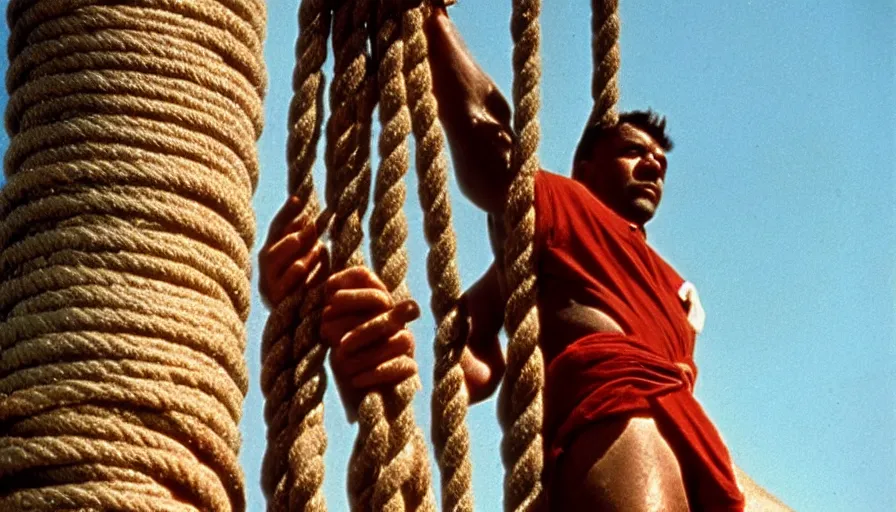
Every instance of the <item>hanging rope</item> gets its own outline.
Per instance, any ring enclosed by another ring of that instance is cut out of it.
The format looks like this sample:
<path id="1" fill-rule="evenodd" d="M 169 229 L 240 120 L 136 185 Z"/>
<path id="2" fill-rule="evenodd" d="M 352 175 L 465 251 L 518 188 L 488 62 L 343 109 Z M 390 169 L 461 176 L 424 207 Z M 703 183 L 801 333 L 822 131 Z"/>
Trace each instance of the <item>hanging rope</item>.
<path id="1" fill-rule="evenodd" d="M 620 21 L 618 10 L 619 0 L 592 0 L 592 50 L 594 66 L 594 71 L 592 83 L 592 95 L 594 102 L 593 110 L 589 121 L 589 125 L 613 126 L 618 122 L 618 114 L 616 110 L 616 105 L 619 99 L 618 81 L 617 77 L 620 65 L 620 51 L 619 47 Z"/>
<path id="2" fill-rule="evenodd" d="M 423 13 L 419 8 L 406 10 L 401 17 L 386 2 L 374 10 L 367 0 L 337 2 L 333 34 L 335 74 L 330 96 L 332 114 L 327 127 L 327 210 L 317 224 L 330 223 L 334 270 L 364 263 L 360 253 L 361 225 L 370 184 L 369 152 L 370 114 L 376 101 L 380 101 L 380 156 L 371 223 L 373 265 L 397 301 L 406 298 L 407 257 L 403 247 L 408 232 L 401 209 L 405 198 L 403 179 L 407 166 L 408 105 L 417 145 L 417 162 L 428 243 L 428 276 L 433 292 L 431 303 L 438 326 L 436 344 L 436 387 L 433 398 L 433 433 L 442 476 L 444 510 L 472 510 L 468 433 L 464 424 L 468 399 L 459 362 L 463 348 L 455 305 L 460 295 L 441 131 L 438 127 L 422 27 Z M 506 431 L 502 449 L 508 471 L 505 481 L 507 510 L 532 510 L 543 505 L 542 473 L 543 459 L 541 432 L 542 419 L 543 360 L 538 344 L 538 317 L 532 259 L 534 175 L 539 168 L 537 157 L 540 63 L 539 0 L 516 0 L 511 28 L 514 41 L 514 130 L 517 135 L 512 162 L 517 178 L 511 186 L 506 214 L 508 230 L 505 267 L 511 292 L 505 326 L 510 334 L 507 379 L 501 393 L 502 422 Z M 277 309 L 268 324 L 263 378 L 272 446 L 266 455 L 265 487 L 273 510 L 325 509 L 320 489 L 323 473 L 322 456 L 327 441 L 322 429 L 323 361 L 325 350 L 316 339 L 321 290 L 311 290 L 306 297 L 290 297 Z M 349 487 L 353 510 L 432 509 L 424 443 L 414 423 L 410 403 L 420 383 L 411 378 L 391 392 L 366 396 L 359 410 L 359 433 L 349 470 Z M 296 191 L 307 217 L 319 216 L 310 176 L 321 120 L 322 73 L 329 12 L 321 1 L 305 0 L 301 8 L 296 90 L 290 114 L 290 189 Z M 602 123 L 616 123 L 618 56 L 618 2 L 595 2 L 594 6 L 595 110 L 592 118 Z M 365 49 L 368 36 L 374 40 L 376 81 L 370 77 Z M 299 307 L 301 320 L 291 351 L 288 334 L 293 328 L 291 315 Z"/>
<path id="3" fill-rule="evenodd" d="M 407 139 L 411 132 L 411 121 L 407 106 L 407 97 L 403 68 L 405 51 L 401 26 L 402 14 L 393 0 L 380 0 L 375 41 L 380 125 L 379 152 L 380 160 L 374 191 L 374 207 L 370 221 L 371 241 L 371 255 L 374 269 L 396 302 L 409 298 L 410 294 L 405 280 L 408 264 L 405 246 L 408 234 L 407 221 L 403 212 L 406 195 L 404 180 L 409 168 L 409 155 Z M 386 391 L 382 394 L 389 431 L 389 445 L 385 457 L 386 463 L 378 475 L 372 502 L 372 510 L 435 510 L 435 505 L 430 483 L 430 473 L 424 436 L 416 424 L 412 404 L 413 398 L 422 386 L 418 375 L 396 385 L 393 390 Z"/>
<path id="4" fill-rule="evenodd" d="M 259 173 L 255 142 L 261 130 L 261 96 L 266 84 L 260 45 L 264 34 L 264 3 L 257 0 L 200 1 L 142 0 L 125 2 L 12 0 L 7 10 L 10 27 L 7 124 L 11 139 L 4 166 L 9 182 L 0 194 L 0 479 L 3 483 L 0 510 L 108 509 L 229 511 L 246 509 L 239 455 L 238 423 L 248 380 L 243 356 L 249 300 L 249 247 L 255 235 L 250 202 Z"/>
<path id="5" fill-rule="evenodd" d="M 333 5 L 334 76 L 330 92 L 331 117 L 327 123 L 326 164 L 327 168 L 326 211 L 319 213 L 311 175 L 322 118 L 323 65 L 331 7 L 319 0 L 305 0 L 300 7 L 300 30 L 295 77 L 295 93 L 291 107 L 288 157 L 290 164 L 290 188 L 308 218 L 317 217 L 318 226 L 329 225 L 332 271 L 364 263 L 360 250 L 363 233 L 360 224 L 367 206 L 371 176 L 369 159 L 372 111 L 378 100 L 381 104 L 380 166 L 378 170 L 371 227 L 373 265 L 397 301 L 409 297 L 405 280 L 408 259 L 404 250 L 407 228 L 402 209 L 406 193 L 403 184 L 409 161 L 406 139 L 411 130 L 402 68 L 404 61 L 400 9 L 386 1 L 376 10 L 368 0 L 347 0 Z M 267 325 L 263 345 L 264 366 L 262 384 L 266 396 L 269 445 L 265 457 L 263 483 L 271 510 L 326 510 L 321 488 L 326 437 L 322 422 L 322 397 L 325 386 L 323 367 L 326 350 L 318 336 L 321 289 L 290 297 L 276 307 Z M 349 492 L 353 510 L 434 510 L 425 441 L 414 420 L 411 402 L 421 383 L 414 377 L 390 390 L 366 396 L 359 407 L 359 433 L 349 466 Z M 378 57 L 372 62 L 366 52 L 369 37 Z"/>
<path id="6" fill-rule="evenodd" d="M 360 248 L 363 239 L 362 220 L 367 206 L 371 177 L 369 157 L 370 145 L 371 116 L 375 101 L 375 82 L 368 75 L 369 58 L 366 52 L 367 32 L 366 24 L 371 14 L 371 6 L 368 0 L 346 0 L 337 7 L 333 26 L 334 77 L 330 93 L 331 116 L 327 124 L 327 173 L 326 196 L 328 208 L 333 211 L 333 222 L 329 233 L 332 243 L 331 267 L 334 273 L 349 267 L 365 264 Z M 358 411 L 358 433 L 349 464 L 348 488 L 352 510 L 371 510 L 373 494 L 379 470 L 387 464 L 386 454 L 389 436 L 382 397 L 375 392 L 364 397 Z"/>
<path id="7" fill-rule="evenodd" d="M 457 268 L 455 235 L 452 228 L 450 199 L 448 195 L 448 165 L 444 153 L 444 136 L 437 118 L 438 108 L 432 89 L 432 77 L 427 59 L 428 48 L 423 29 L 423 10 L 413 9 L 404 14 L 403 23 L 405 50 L 404 74 L 408 85 L 408 100 L 416 142 L 416 167 L 419 179 L 419 194 L 424 214 L 425 235 L 430 248 L 427 258 L 427 276 L 432 293 L 431 306 L 437 325 L 435 341 L 435 382 L 432 399 L 432 434 L 441 475 L 442 511 L 473 511 L 469 435 L 465 422 L 469 400 L 460 363 L 464 343 L 455 306 L 461 294 L 460 276 Z"/>
<path id="8" fill-rule="evenodd" d="M 326 348 L 319 336 L 319 327 L 322 290 L 318 289 L 289 297 L 275 307 L 265 327 L 262 345 L 262 369 L 261 382 L 266 401 L 265 415 L 268 426 L 268 441 L 262 467 L 262 486 L 267 498 L 267 508 L 272 511 L 289 510 L 322 511 L 327 509 L 323 491 L 324 465 L 323 458 L 327 442 L 323 421 L 323 396 L 326 386 L 325 362 Z M 326 58 L 331 19 L 331 12 L 327 0 L 307 0 L 302 2 L 298 12 L 299 37 L 296 48 L 296 65 L 293 78 L 294 94 L 290 104 L 287 152 L 289 190 L 302 206 L 301 213 L 306 219 L 315 219 L 319 213 L 318 200 L 313 181 L 312 172 L 323 122 L 323 96 L 325 84 L 322 68 Z"/>
<path id="9" fill-rule="evenodd" d="M 536 510 L 543 505 L 542 475 L 543 461 L 542 435 L 544 371 L 543 357 L 539 345 L 539 320 L 536 302 L 535 274 L 532 256 L 535 223 L 534 200 L 534 177 L 539 165 L 536 153 L 540 136 L 537 116 L 540 103 L 539 83 L 541 71 L 540 54 L 539 0 L 514 0 L 511 30 L 514 43 L 513 60 L 514 145 L 512 156 L 512 166 L 515 177 L 510 187 L 505 215 L 507 238 L 505 245 L 505 276 L 510 293 L 504 327 L 508 333 L 507 368 L 500 394 L 499 409 L 504 430 L 502 453 L 505 465 L 505 509 L 515 511 Z"/>

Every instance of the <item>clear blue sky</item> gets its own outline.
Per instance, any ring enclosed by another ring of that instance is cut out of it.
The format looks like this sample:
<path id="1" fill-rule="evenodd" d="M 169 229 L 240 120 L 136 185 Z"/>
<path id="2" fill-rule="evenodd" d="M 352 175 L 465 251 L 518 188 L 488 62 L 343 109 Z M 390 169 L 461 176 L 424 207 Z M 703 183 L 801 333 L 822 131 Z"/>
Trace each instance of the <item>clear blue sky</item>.
<path id="1" fill-rule="evenodd" d="M 697 357 L 700 373 L 696 393 L 728 443 L 737 464 L 799 511 L 896 511 L 896 347 L 894 302 L 894 145 L 896 141 L 896 64 L 894 60 L 896 9 L 891 1 L 830 2 L 756 0 L 745 2 L 694 0 L 687 2 L 622 2 L 622 109 L 652 107 L 668 115 L 676 150 L 671 153 L 667 192 L 657 220 L 648 225 L 649 240 L 687 278 L 696 283 L 708 314 L 707 329 L 698 341 Z M 590 38 L 588 2 L 549 2 L 543 17 L 544 55 L 542 164 L 565 174 L 583 122 L 590 111 Z M 285 195 L 285 136 L 296 27 L 295 2 L 269 1 L 267 126 L 260 143 L 263 175 L 256 198 L 260 244 L 269 221 Z M 451 11 L 474 53 L 506 92 L 510 85 L 509 1 L 463 1 Z M 250 324 L 249 366 L 254 380 L 245 406 L 243 458 L 251 511 L 264 509 L 258 481 L 265 434 L 258 380 L 260 335 L 267 313 L 255 297 Z M 470 416 L 477 511 L 500 510 L 501 494 L 500 433 L 492 401 L 474 408 Z M 355 430 L 347 424 L 333 392 L 328 396 L 327 425 L 330 437 L 326 491 L 331 510 L 345 510 L 345 467 Z M 454 192 L 464 282 L 469 285 L 490 262 L 482 216 Z M 426 390 L 417 402 L 418 420 L 428 433 L 432 320 L 425 318 L 414 325 Z M 411 288 L 423 305 L 427 300 L 419 207 L 411 194 Z"/>

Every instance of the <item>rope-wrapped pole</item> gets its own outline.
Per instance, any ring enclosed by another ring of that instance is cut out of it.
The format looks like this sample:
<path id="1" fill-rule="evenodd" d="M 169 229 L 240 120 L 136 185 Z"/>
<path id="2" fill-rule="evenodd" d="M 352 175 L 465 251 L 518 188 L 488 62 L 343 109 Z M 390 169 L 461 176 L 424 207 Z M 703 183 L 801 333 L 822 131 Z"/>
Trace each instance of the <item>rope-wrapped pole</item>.
<path id="1" fill-rule="evenodd" d="M 405 245 L 408 234 L 407 221 L 403 211 L 406 195 L 404 180 L 409 168 L 409 152 L 407 142 L 411 127 L 403 69 L 405 48 L 401 35 L 401 12 L 392 0 L 380 0 L 375 38 L 376 70 L 379 93 L 379 113 L 381 128 L 379 143 L 380 164 L 377 171 L 370 226 L 371 254 L 374 269 L 396 302 L 411 297 L 405 281 L 408 265 Z M 414 376 L 382 392 L 389 431 L 389 443 L 385 456 L 386 463 L 377 476 L 371 506 L 373 511 L 434 510 L 435 506 L 431 488 L 429 464 L 423 435 L 415 421 L 412 401 L 421 386 L 419 376 Z"/>
<path id="2" fill-rule="evenodd" d="M 543 441 L 542 437 L 544 370 L 543 358 L 539 343 L 539 321 L 536 300 L 536 284 L 533 260 L 533 244 L 535 223 L 534 198 L 534 177 L 539 168 L 537 155 L 540 133 L 537 116 L 540 104 L 540 29 L 539 24 L 540 0 L 514 0 L 511 28 L 514 43 L 513 58 L 514 77 L 513 81 L 514 127 L 515 137 L 511 165 L 516 174 L 510 188 L 505 215 L 507 238 L 505 245 L 505 276 L 510 293 L 504 327 L 508 333 L 507 368 L 500 394 L 499 409 L 504 430 L 502 450 L 505 466 L 505 509 L 516 511 L 537 510 L 543 503 L 542 475 L 543 463 Z"/>
<path id="3" fill-rule="evenodd" d="M 461 283 L 456 260 L 456 240 L 452 225 L 452 217 L 448 185 L 448 165 L 444 150 L 444 135 L 438 120 L 438 106 L 432 90 L 432 75 L 427 58 L 428 50 L 423 28 L 424 12 L 420 8 L 407 11 L 403 19 L 403 36 L 405 44 L 405 77 L 408 88 L 408 101 L 416 143 L 416 163 L 420 199 L 424 215 L 425 236 L 430 248 L 427 258 L 427 276 L 432 293 L 430 302 L 437 326 L 434 348 L 435 353 L 434 386 L 432 401 L 432 434 L 441 475 L 442 511 L 473 511 L 469 433 L 465 422 L 469 400 L 460 363 L 464 340 L 460 338 L 459 316 L 454 308 L 461 294 Z"/>
<path id="4" fill-rule="evenodd" d="M 5 162 L 8 184 L 0 194 L 0 473 L 2 510 L 118 509 L 227 511 L 246 509 L 242 473 L 238 464 L 239 420 L 248 380 L 243 355 L 249 300 L 249 248 L 255 236 L 250 201 L 259 173 L 255 142 L 260 133 L 265 76 L 261 51 L 265 23 L 263 1 L 244 0 L 181 2 L 146 0 L 130 2 L 12 0 L 7 11 L 10 27 L 7 126 L 11 139 Z"/>
<path id="5" fill-rule="evenodd" d="M 267 508 L 272 511 L 298 510 L 323 512 L 327 508 L 323 492 L 324 460 L 327 438 L 323 423 L 323 397 L 326 387 L 325 361 L 326 346 L 319 337 L 321 290 L 317 289 L 295 294 L 276 305 L 266 324 L 262 346 L 263 363 L 261 381 L 266 400 L 265 414 L 268 425 L 268 441 L 262 469 L 262 485 L 268 499 Z M 293 76 L 293 97 L 290 104 L 287 149 L 288 177 L 291 199 L 299 202 L 302 216 L 309 220 L 317 218 L 319 208 L 312 173 L 323 122 L 323 97 L 325 82 L 322 67 L 326 59 L 331 19 L 330 7 L 327 0 L 303 0 L 298 11 L 299 35 L 296 47 L 296 64 Z"/>
<path id="6" fill-rule="evenodd" d="M 618 121 L 618 115 L 616 105 L 619 99 L 618 76 L 620 65 L 620 50 L 619 46 L 620 22 L 618 11 L 619 0 L 592 0 L 592 46 L 593 66 L 592 95 L 594 102 L 593 110 L 588 125 L 614 126 Z"/>

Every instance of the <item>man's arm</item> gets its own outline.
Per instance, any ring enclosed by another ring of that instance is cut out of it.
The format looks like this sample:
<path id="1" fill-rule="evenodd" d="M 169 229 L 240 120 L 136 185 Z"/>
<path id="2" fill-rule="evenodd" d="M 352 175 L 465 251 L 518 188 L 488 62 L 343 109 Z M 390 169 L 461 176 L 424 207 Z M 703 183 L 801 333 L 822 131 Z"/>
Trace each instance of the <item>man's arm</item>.
<path id="1" fill-rule="evenodd" d="M 498 335 L 503 322 L 504 310 L 497 269 L 494 262 L 480 279 L 464 293 L 460 302 L 461 316 L 467 319 L 467 334 L 466 345 L 460 362 L 472 403 L 479 402 L 489 397 L 495 390 L 503 377 L 506 365 L 505 357 L 501 348 Z"/>
<path id="2" fill-rule="evenodd" d="M 512 135 L 510 107 L 492 80 L 477 64 L 465 46 L 456 28 L 449 18 L 444 7 L 434 7 L 424 27 L 429 45 L 429 59 L 433 76 L 433 89 L 439 103 L 439 115 L 449 142 L 459 185 L 463 193 L 478 207 L 492 214 L 500 215 L 503 211 L 508 189 L 513 177 L 510 168 L 510 157 L 512 145 Z"/>

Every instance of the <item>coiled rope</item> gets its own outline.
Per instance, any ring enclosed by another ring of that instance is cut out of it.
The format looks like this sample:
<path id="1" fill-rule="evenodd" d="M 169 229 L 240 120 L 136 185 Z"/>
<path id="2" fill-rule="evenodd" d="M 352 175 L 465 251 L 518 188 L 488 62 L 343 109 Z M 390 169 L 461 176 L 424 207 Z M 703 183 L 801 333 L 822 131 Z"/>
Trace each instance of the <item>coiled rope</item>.
<path id="1" fill-rule="evenodd" d="M 0 510 L 115 509 L 225 511 L 245 509 L 244 487 L 237 457 L 240 441 L 237 425 L 248 381 L 243 356 L 249 300 L 249 248 L 255 235 L 250 200 L 259 175 L 255 141 L 260 133 L 265 75 L 261 51 L 265 22 L 264 3 L 259 0 L 130 0 L 126 2 L 77 0 L 12 0 L 6 12 L 10 23 L 7 125 L 11 139 L 4 166 L 9 182 L 0 194 L 0 483 Z"/>

